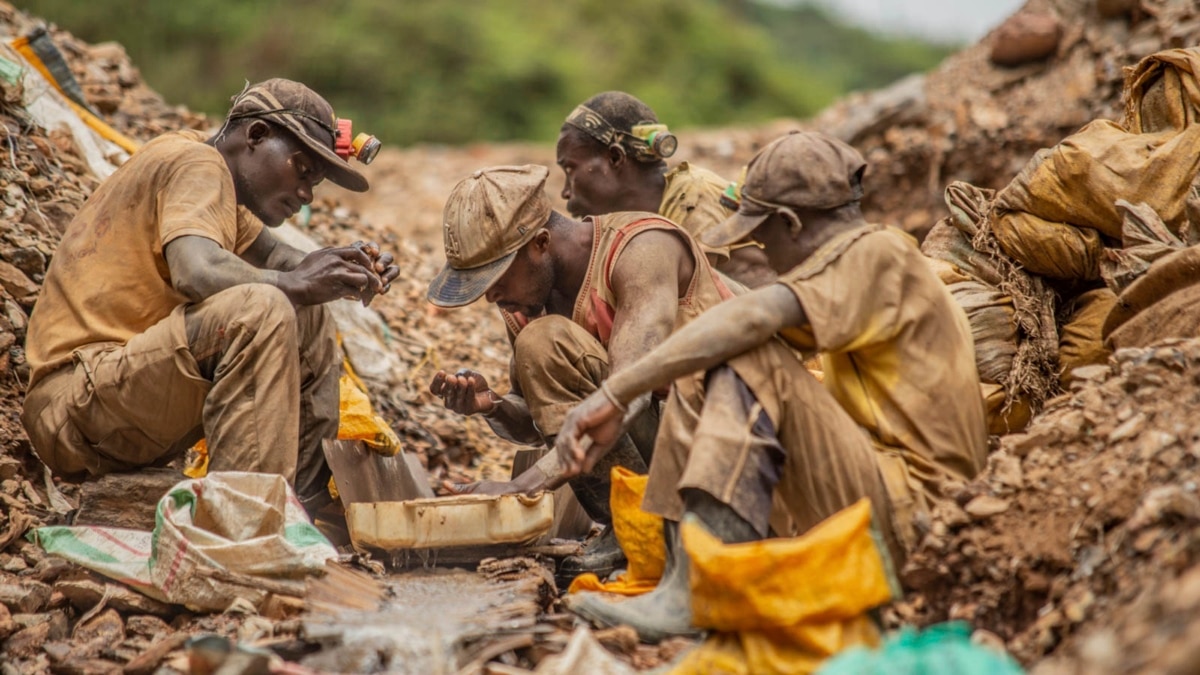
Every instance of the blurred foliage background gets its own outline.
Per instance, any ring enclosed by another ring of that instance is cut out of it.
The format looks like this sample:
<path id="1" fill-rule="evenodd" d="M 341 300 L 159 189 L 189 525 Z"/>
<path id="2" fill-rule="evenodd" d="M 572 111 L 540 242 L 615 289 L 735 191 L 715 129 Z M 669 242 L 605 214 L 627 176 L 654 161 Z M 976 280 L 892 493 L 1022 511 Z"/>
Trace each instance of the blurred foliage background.
<path id="1" fill-rule="evenodd" d="M 23 0 L 23 8 L 93 43 L 114 40 L 123 44 L 151 86 L 170 100 L 220 117 L 243 83 L 280 75 L 303 81 L 330 99 L 341 116 L 355 118 L 356 130 L 371 131 L 388 143 L 458 143 L 516 139 L 551 140 L 573 106 L 600 90 L 621 89 L 641 97 L 672 127 L 742 123 L 811 115 L 847 91 L 883 86 L 907 74 L 930 69 L 955 48 L 914 39 L 878 36 L 841 23 L 812 6 L 773 4 L 753 0 L 492 0 L 487 2 L 366 0 Z"/>

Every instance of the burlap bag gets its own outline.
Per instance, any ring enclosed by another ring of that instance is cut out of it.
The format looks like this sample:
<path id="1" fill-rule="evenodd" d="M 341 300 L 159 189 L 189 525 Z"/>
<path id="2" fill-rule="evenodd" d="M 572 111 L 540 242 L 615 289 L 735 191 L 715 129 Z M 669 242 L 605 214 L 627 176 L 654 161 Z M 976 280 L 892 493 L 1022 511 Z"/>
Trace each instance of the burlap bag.
<path id="1" fill-rule="evenodd" d="M 1179 131 L 1194 124 L 1200 117 L 1200 83 L 1196 80 L 1200 70 L 1200 48 L 1166 50 L 1146 57 L 1135 66 L 1126 70 L 1126 107 L 1123 125 L 1134 133 L 1153 133 L 1172 130 Z"/>
<path id="2" fill-rule="evenodd" d="M 1118 298 L 1108 287 L 1085 292 L 1073 299 L 1066 308 L 1068 317 L 1059 330 L 1060 340 L 1059 345 L 1060 383 L 1065 389 L 1072 380 L 1072 371 L 1082 366 L 1106 363 L 1111 352 L 1104 344 L 1102 329 L 1106 319 Z"/>
<path id="3" fill-rule="evenodd" d="M 1200 335 L 1200 246 L 1194 246 L 1176 252 L 1155 262 L 1144 275 L 1129 285 L 1119 297 L 1106 318 L 1102 330 L 1102 335 L 1108 347 L 1114 350 L 1129 347 L 1143 347 L 1162 339 L 1174 337 L 1195 337 Z"/>

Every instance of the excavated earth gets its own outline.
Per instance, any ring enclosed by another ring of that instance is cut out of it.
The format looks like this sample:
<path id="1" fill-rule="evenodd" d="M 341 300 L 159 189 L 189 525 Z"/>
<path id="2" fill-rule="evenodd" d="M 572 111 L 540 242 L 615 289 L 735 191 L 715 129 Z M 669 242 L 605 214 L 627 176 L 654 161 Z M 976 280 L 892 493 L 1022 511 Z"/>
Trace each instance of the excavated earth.
<path id="1" fill-rule="evenodd" d="M 1195 672 L 1200 669 L 1200 622 L 1192 609 L 1200 602 L 1200 478 L 1200 340 L 1118 353 L 1108 365 L 1087 368 L 1069 392 L 1051 402 L 1025 433 L 996 439 L 987 470 L 970 484 L 944 486 L 947 501 L 922 527 L 925 538 L 901 574 L 911 592 L 886 612 L 889 621 L 922 625 L 951 618 L 971 620 L 979 639 L 1004 647 L 1038 673 Z M 1015 67 L 999 68 L 988 60 L 997 33 L 952 57 L 927 76 L 910 78 L 882 91 L 851 95 L 811 120 L 783 120 L 756 127 L 684 131 L 680 157 L 733 177 L 759 147 L 790 128 L 821 129 L 855 144 L 869 160 L 867 216 L 920 234 L 945 215 L 941 192 L 952 179 L 996 189 L 1005 185 L 1036 150 L 1053 144 L 1094 118 L 1120 119 L 1122 68 L 1157 50 L 1200 43 L 1200 13 L 1191 0 L 1030 0 L 1022 12 L 1056 14 L 1064 30 L 1050 58 Z M 0 672 L 151 672 L 160 662 L 178 668 L 184 636 L 209 631 L 263 646 L 296 643 L 303 616 L 295 604 L 198 616 L 152 602 L 45 554 L 22 537 L 30 527 L 63 522 L 76 493 L 69 485 L 51 490 L 18 420 L 27 369 L 23 328 L 64 227 L 97 184 L 71 134 L 34 125 L 22 107 L 20 90 L 0 80 L 0 139 L 8 146 L 0 165 L 0 510 Z M 377 406 L 429 468 L 434 482 L 507 476 L 514 447 L 495 438 L 482 422 L 447 413 L 424 388 L 436 369 L 476 368 L 499 390 L 506 390 L 508 347 L 496 313 L 481 304 L 446 313 L 424 302 L 425 286 L 441 265 L 439 214 L 452 184 L 481 166 L 532 162 L 553 165 L 553 147 L 539 144 L 500 144 L 453 148 L 430 146 L 385 150 L 368 171 L 374 189 L 362 196 L 324 189 L 302 229 L 324 246 L 374 238 L 396 255 L 402 271 L 391 292 L 373 304 L 388 324 L 392 350 L 403 365 L 394 382 L 373 392 Z M 210 128 L 214 121 L 163 101 L 144 81 L 119 44 L 85 44 L 62 31 L 51 30 L 90 102 L 112 126 L 142 142 L 177 127 Z M 562 645 L 570 626 L 546 585 L 538 586 L 538 638 L 486 656 L 510 667 L 530 667 Z M 600 640 L 615 656 L 639 669 L 660 665 L 686 644 L 646 648 L 618 631 Z M 0 26 L 15 37 L 40 22 L 0 0 Z M 538 563 L 510 564 L 529 578 L 545 577 Z M 550 192 L 561 189 L 561 173 L 553 172 Z"/>

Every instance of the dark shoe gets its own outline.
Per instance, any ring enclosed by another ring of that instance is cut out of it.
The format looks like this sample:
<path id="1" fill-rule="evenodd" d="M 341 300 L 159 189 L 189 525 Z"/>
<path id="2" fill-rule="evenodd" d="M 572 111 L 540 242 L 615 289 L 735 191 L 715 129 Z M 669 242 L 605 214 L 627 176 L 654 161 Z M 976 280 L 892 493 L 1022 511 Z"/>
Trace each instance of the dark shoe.
<path id="1" fill-rule="evenodd" d="M 609 526 L 604 529 L 602 533 L 588 542 L 581 555 L 564 558 L 559 566 L 557 575 L 568 583 L 578 575 L 590 572 L 596 574 L 601 580 L 605 580 L 616 570 L 626 566 L 626 558 L 617 541 L 613 528 Z"/>

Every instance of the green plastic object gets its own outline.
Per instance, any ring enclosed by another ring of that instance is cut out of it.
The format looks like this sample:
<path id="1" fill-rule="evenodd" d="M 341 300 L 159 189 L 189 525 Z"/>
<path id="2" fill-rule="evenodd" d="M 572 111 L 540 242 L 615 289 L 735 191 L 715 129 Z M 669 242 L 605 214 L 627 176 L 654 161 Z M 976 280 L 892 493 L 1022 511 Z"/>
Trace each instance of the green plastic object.
<path id="1" fill-rule="evenodd" d="M 970 642 L 970 626 L 964 622 L 949 622 L 932 626 L 922 631 L 907 627 L 885 640 L 877 651 L 856 646 L 827 661 L 816 675 L 1021 675 L 1024 671 L 1009 655 Z"/>

